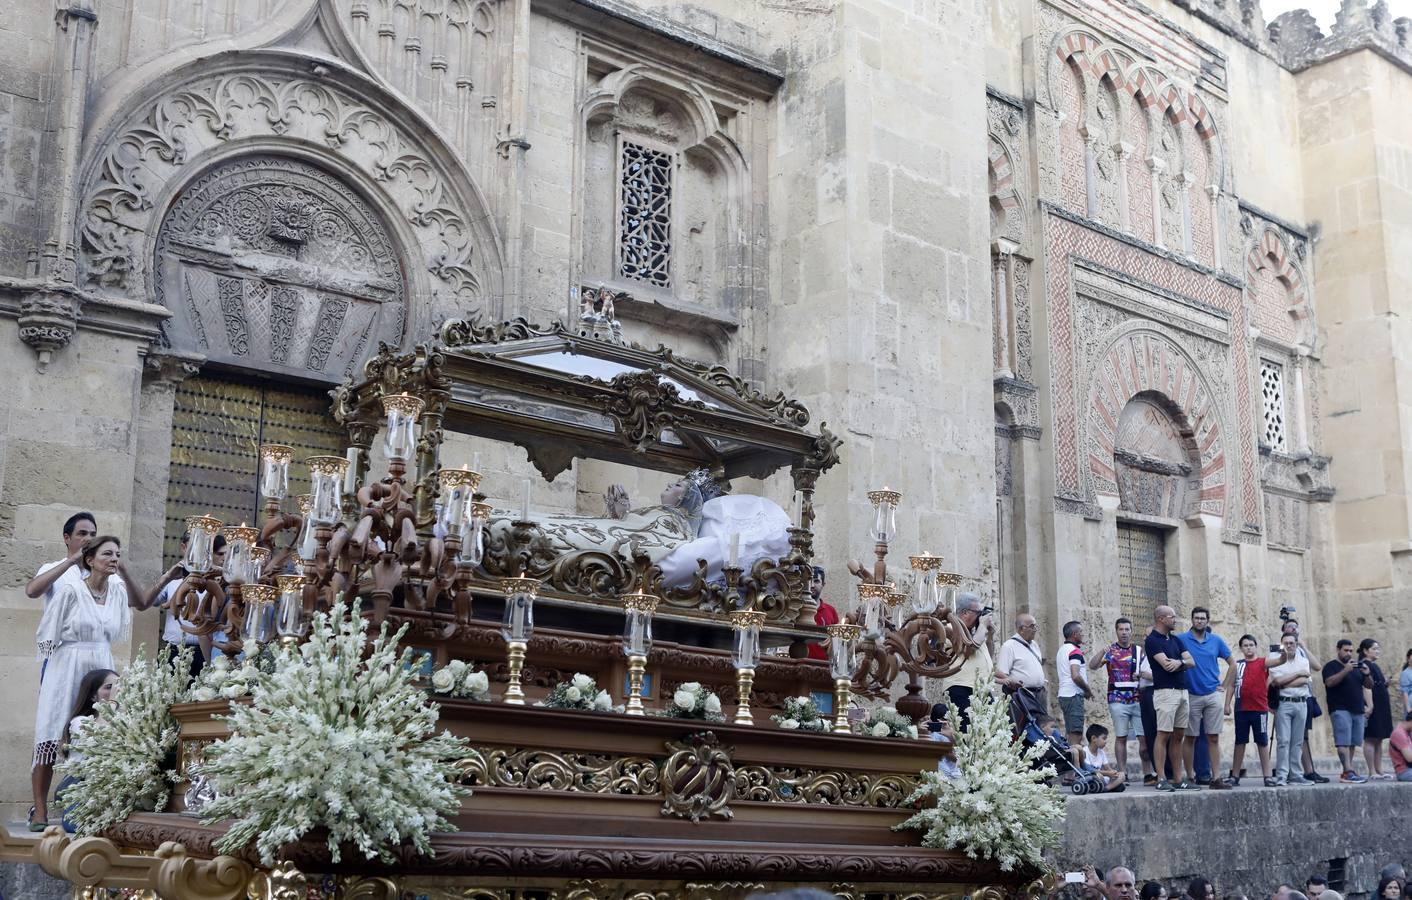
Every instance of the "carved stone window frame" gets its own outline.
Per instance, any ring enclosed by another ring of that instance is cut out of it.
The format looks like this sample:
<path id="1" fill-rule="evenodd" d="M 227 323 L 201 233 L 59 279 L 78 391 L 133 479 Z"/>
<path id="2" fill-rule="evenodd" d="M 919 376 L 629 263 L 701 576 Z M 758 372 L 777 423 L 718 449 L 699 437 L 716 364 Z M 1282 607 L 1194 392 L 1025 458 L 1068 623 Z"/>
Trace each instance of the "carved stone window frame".
<path id="1" fill-rule="evenodd" d="M 680 149 L 666 142 L 644 134 L 638 130 L 615 125 L 613 129 L 615 202 L 614 207 L 614 258 L 613 263 L 614 283 L 632 287 L 638 292 L 673 297 L 678 278 L 678 255 L 676 245 L 682 226 L 682 213 L 678 188 L 683 156 Z M 668 226 L 670 248 L 667 253 L 667 285 L 661 285 L 649 280 L 634 278 L 623 273 L 623 230 L 624 146 L 627 142 L 648 150 L 668 155 L 671 159 L 671 179 L 668 190 L 670 208 Z"/>

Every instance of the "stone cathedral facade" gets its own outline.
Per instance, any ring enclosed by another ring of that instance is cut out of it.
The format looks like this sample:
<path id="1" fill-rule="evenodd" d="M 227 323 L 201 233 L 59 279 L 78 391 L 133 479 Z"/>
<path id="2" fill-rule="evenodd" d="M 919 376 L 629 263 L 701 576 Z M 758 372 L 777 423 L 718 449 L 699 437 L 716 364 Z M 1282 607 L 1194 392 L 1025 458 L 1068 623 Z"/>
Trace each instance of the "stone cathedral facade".
<path id="1" fill-rule="evenodd" d="M 273 440 L 313 453 L 341 450 L 325 393 L 379 345 L 422 341 L 448 316 L 573 318 L 583 288 L 611 287 L 626 337 L 728 367 L 752 383 L 798 396 L 845 441 L 843 462 L 820 486 L 817 555 L 831 562 L 830 600 L 848 605 L 843 561 L 870 553 L 866 490 L 888 484 L 904 491 L 897 562 L 910 551 L 939 552 L 1006 615 L 1033 609 L 1051 649 L 1062 621 L 1078 617 L 1099 637 L 1122 611 L 1146 627 L 1154 603 L 1209 606 L 1222 633 L 1274 635 L 1278 607 L 1293 604 L 1325 656 L 1335 636 L 1383 636 L 1391 671 L 1412 637 L 1412 452 L 1405 300 L 1412 278 L 1412 56 L 1406 19 L 1348 0 L 1329 36 L 1298 12 L 1266 24 L 1257 0 L 17 0 L 0 9 L 0 578 L 7 727 L 0 736 L 0 801 L 26 797 L 39 609 L 22 587 L 40 563 L 60 557 L 60 524 L 75 509 L 92 510 L 145 580 L 174 558 L 183 516 L 207 511 L 230 523 L 256 518 L 255 448 Z M 593 510 L 610 482 L 653 496 L 661 484 L 606 465 L 582 464 L 545 483 L 516 447 L 479 446 L 491 495 L 508 498 L 532 475 L 536 507 Z M 134 640 L 156 641 L 156 616 L 145 615 Z M 788 505 L 787 484 L 753 485 Z"/>

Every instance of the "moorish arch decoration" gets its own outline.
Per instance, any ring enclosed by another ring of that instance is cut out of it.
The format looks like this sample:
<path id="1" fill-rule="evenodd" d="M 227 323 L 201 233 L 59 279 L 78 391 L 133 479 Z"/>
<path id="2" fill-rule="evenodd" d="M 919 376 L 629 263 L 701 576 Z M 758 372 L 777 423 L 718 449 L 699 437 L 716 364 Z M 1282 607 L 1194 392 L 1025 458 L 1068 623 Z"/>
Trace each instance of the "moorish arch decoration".
<path id="1" fill-rule="evenodd" d="M 433 125 L 370 78 L 331 58 L 316 60 L 289 50 L 252 50 L 201 61 L 169 72 L 110 116 L 83 169 L 78 224 L 79 280 L 90 291 L 126 299 L 162 303 L 174 312 L 166 337 L 174 348 L 261 369 L 267 363 L 326 381 L 342 379 L 347 361 L 372 340 L 399 343 L 409 330 L 429 330 L 434 322 L 500 295 L 501 266 L 498 245 L 482 195 Z"/>
<path id="2" fill-rule="evenodd" d="M 1287 346 L 1303 343 L 1312 346 L 1313 326 L 1305 278 L 1284 235 L 1269 225 L 1256 230 L 1252 224 L 1252 235 L 1246 255 L 1246 271 L 1248 288 L 1254 305 L 1254 322 L 1264 337 Z"/>
<path id="3" fill-rule="evenodd" d="M 1227 492 L 1226 440 L 1219 405 L 1200 368 L 1190 355 L 1167 336 L 1155 330 L 1137 329 L 1121 334 L 1098 360 L 1089 391 L 1087 426 L 1090 442 L 1088 468 L 1094 492 L 1122 497 L 1119 468 L 1129 469 L 1129 491 L 1142 483 L 1132 472 L 1146 471 L 1189 480 L 1195 498 L 1187 500 L 1184 491 L 1176 502 L 1164 493 L 1165 509 L 1174 501 L 1184 517 L 1195 513 L 1225 517 Z M 1139 441 L 1138 434 L 1146 424 L 1154 427 L 1154 433 Z M 1142 404 L 1128 409 L 1136 397 Z M 1149 410 L 1162 413 L 1148 417 Z"/>
<path id="4" fill-rule="evenodd" d="M 380 217 L 362 198 L 327 171 L 295 158 L 261 155 L 235 157 L 215 165 L 183 188 L 159 229 L 153 284 L 156 300 L 173 312 L 163 331 L 168 344 L 194 349 L 214 362 L 325 379 L 345 378 L 377 341 L 398 345 L 404 336 L 406 292 L 399 253 Z"/>

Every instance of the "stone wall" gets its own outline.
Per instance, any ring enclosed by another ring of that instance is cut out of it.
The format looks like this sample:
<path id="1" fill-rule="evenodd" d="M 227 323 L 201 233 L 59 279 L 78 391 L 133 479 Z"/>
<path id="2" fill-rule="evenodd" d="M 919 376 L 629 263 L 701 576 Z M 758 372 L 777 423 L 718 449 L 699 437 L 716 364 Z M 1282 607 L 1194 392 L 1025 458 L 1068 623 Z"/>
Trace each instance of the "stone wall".
<path id="1" fill-rule="evenodd" d="M 1128 794 L 1068 799 L 1063 841 L 1053 856 L 1059 870 L 1075 871 L 1090 863 L 1103 870 L 1120 864 L 1135 870 L 1139 886 L 1148 879 L 1165 883 L 1173 897 L 1182 895 L 1190 878 L 1202 875 L 1216 886 L 1216 896 L 1268 897 L 1282 881 L 1301 888 L 1311 874 L 1327 876 L 1342 866 L 1347 882 L 1337 888 L 1345 897 L 1360 898 L 1373 894 L 1381 867 L 1390 862 L 1407 862 L 1407 831 L 1412 822 L 1403 787 L 1395 784 L 1327 785 L 1312 788 L 1259 789 L 1185 795 Z"/>

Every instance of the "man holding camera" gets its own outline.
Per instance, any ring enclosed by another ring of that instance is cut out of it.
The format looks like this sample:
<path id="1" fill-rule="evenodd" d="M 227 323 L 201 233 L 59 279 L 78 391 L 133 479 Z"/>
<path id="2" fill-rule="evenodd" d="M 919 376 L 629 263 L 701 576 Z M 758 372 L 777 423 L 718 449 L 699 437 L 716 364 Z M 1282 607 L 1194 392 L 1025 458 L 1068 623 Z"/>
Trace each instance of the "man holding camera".
<path id="1" fill-rule="evenodd" d="M 1336 659 L 1329 661 L 1322 670 L 1335 745 L 1342 767 L 1341 783 L 1363 783 L 1368 779 L 1356 773 L 1353 766 L 1354 753 L 1364 742 L 1365 711 L 1364 688 L 1372 688 L 1372 677 L 1362 660 L 1355 659 L 1353 641 L 1346 639 L 1337 641 Z"/>
<path id="2" fill-rule="evenodd" d="M 959 646 L 965 659 L 960 669 L 942 680 L 942 686 L 957 709 L 960 717 L 959 726 L 963 731 L 969 728 L 969 707 L 978 675 L 987 682 L 993 677 L 992 651 L 994 628 L 991 608 L 985 607 L 976 593 L 961 593 L 956 600 L 956 609 L 951 622 L 954 633 L 953 646 Z M 940 709 L 933 708 L 932 719 L 944 718 L 944 706 Z"/>

